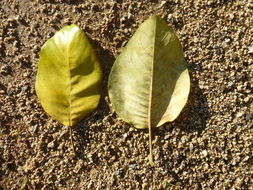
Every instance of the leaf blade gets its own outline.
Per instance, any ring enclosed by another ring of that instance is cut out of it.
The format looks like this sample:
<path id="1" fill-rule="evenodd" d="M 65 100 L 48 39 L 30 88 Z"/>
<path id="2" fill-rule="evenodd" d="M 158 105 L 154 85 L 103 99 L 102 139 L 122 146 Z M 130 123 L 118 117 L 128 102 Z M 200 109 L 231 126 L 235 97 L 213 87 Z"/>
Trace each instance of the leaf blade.
<path id="1" fill-rule="evenodd" d="M 158 16 L 152 16 L 139 27 L 113 65 L 109 78 L 108 86 L 110 99 L 113 107 L 118 115 L 127 122 L 132 124 L 137 128 L 147 128 L 159 126 L 168 121 L 172 121 L 177 117 L 187 101 L 188 93 L 189 95 L 190 81 L 189 76 L 184 59 L 182 46 L 172 29 Z M 182 91 L 181 84 L 185 84 L 185 89 Z M 177 105 L 177 109 L 173 109 L 175 105 Z"/>
<path id="2" fill-rule="evenodd" d="M 63 28 L 44 44 L 41 50 L 35 87 L 37 95 L 45 111 L 54 118 L 58 120 L 65 125 L 72 126 L 78 123 L 82 119 L 93 111 L 98 105 L 100 97 L 100 88 L 102 73 L 99 63 L 93 51 L 92 47 L 84 33 L 75 25 L 71 25 Z"/>

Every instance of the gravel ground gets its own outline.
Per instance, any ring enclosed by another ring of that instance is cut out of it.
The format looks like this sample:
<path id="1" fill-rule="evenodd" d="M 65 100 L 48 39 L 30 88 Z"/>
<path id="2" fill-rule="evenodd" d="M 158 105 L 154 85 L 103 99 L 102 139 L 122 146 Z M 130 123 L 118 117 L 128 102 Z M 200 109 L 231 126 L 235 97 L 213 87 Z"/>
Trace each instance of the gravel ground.
<path id="1" fill-rule="evenodd" d="M 0 0 L 0 190 L 16 189 L 74 189 L 174 189 L 253 189 L 253 26 L 253 0 L 191 0 L 149 1 L 119 0 L 115 1 L 77 0 Z M 188 103 L 178 118 L 173 123 L 169 123 L 154 131 L 154 146 L 155 167 L 148 166 L 148 130 L 138 130 L 119 119 L 111 108 L 106 88 L 109 71 L 116 57 L 139 25 L 152 14 L 157 14 L 163 17 L 175 30 L 184 47 L 186 58 L 191 76 L 192 85 Z M 42 109 L 35 94 L 34 85 L 40 48 L 47 39 L 63 26 L 74 22 L 85 31 L 94 45 L 104 71 L 104 87 L 100 105 L 96 111 L 74 128 L 74 142 L 79 155 L 75 157 L 71 148 L 68 128 L 51 119 Z"/>

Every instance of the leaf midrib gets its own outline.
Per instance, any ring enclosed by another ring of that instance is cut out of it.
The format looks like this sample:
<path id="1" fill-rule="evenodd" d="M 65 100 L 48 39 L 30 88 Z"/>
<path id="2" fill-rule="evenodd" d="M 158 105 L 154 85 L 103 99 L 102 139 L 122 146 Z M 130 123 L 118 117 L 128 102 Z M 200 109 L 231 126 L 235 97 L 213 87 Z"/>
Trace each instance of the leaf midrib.
<path id="1" fill-rule="evenodd" d="M 148 116 L 148 122 L 149 138 L 149 163 L 150 165 L 154 165 L 153 160 L 152 142 L 152 124 L 151 120 L 152 116 L 151 117 L 152 112 L 151 111 L 152 99 L 153 83 L 153 78 L 154 62 L 155 49 L 156 37 L 156 31 L 157 27 L 156 26 L 157 22 L 157 18 L 155 17 L 154 31 L 154 35 L 153 50 L 152 62 L 150 75 L 151 79 L 150 87 L 149 98 Z"/>
<path id="2" fill-rule="evenodd" d="M 153 84 L 153 79 L 154 67 L 155 55 L 156 39 L 156 34 L 157 28 L 156 26 L 157 22 L 157 18 L 155 18 L 154 30 L 154 34 L 153 51 L 152 62 L 150 75 L 151 81 L 150 85 L 149 98 L 148 115 L 148 127 L 150 130 L 153 126 L 152 125 L 151 119 L 152 121 L 152 100 Z"/>
<path id="3" fill-rule="evenodd" d="M 71 70 L 70 66 L 69 53 L 69 45 L 70 47 L 69 41 L 69 37 L 70 31 L 68 31 L 67 38 L 67 49 L 66 53 L 67 57 L 66 61 L 67 60 L 68 69 L 69 73 L 68 71 L 69 83 L 69 92 L 68 96 L 69 104 L 69 126 L 72 126 L 72 122 L 71 118 L 72 108 L 71 93 L 72 89 L 71 78 Z"/>

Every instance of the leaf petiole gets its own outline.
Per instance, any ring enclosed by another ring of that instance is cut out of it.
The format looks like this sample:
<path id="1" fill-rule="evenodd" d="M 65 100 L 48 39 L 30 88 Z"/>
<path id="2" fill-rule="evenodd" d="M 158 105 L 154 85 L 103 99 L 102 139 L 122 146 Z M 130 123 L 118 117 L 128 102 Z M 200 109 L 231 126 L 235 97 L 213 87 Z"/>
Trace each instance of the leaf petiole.
<path id="1" fill-rule="evenodd" d="M 152 142 L 152 129 L 150 125 L 149 130 L 149 163 L 152 167 L 154 165 L 153 158 Z"/>
<path id="2" fill-rule="evenodd" d="M 77 155 L 73 141 L 72 128 L 73 127 L 69 127 L 70 131 L 69 129 L 70 133 L 70 138 L 72 149 L 73 152 L 76 157 Z"/>

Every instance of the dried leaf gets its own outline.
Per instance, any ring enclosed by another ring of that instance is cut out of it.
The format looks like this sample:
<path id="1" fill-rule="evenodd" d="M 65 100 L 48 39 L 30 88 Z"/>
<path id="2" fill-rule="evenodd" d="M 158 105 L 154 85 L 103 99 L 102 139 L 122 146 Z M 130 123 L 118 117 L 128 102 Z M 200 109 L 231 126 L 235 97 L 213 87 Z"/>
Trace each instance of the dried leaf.
<path id="1" fill-rule="evenodd" d="M 166 122 L 171 122 L 177 118 L 187 101 L 190 88 L 190 80 L 188 71 L 186 66 L 182 47 L 177 37 L 171 28 L 158 16 L 152 16 L 139 27 L 113 65 L 109 78 L 108 87 L 110 100 L 115 111 L 122 119 L 140 129 L 149 128 L 151 135 L 151 128 L 160 126 Z"/>

